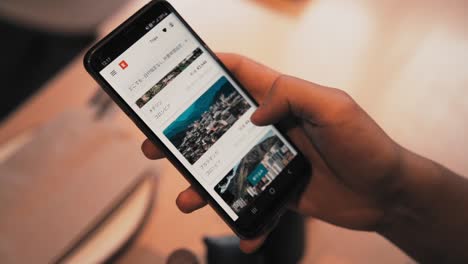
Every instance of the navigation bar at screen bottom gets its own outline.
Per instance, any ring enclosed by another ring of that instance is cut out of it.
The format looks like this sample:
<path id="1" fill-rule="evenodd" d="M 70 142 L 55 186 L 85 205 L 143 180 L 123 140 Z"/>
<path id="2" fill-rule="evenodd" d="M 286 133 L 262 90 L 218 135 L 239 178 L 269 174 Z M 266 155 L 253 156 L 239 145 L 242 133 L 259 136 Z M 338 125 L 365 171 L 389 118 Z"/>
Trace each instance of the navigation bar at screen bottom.
<path id="1" fill-rule="evenodd" d="M 276 191 L 271 186 L 275 180 L 294 158 L 295 154 L 273 130 L 269 130 L 253 147 L 214 188 L 214 189 L 220 196 L 231 208 L 235 213 L 240 214 L 252 205 L 266 191 L 271 195 L 275 195 Z"/>
<path id="2" fill-rule="evenodd" d="M 282 211 L 276 210 L 287 204 L 291 197 L 287 196 L 299 191 L 306 184 L 305 182 L 298 184 L 298 179 L 306 179 L 303 177 L 298 177 L 300 173 L 303 173 L 307 168 L 301 163 L 300 159 L 295 159 L 288 164 L 288 165 L 267 188 L 264 192 L 238 214 L 239 217 L 236 223 L 239 227 L 243 227 L 260 226 L 268 222 L 272 222 L 272 218 L 279 217 Z"/>

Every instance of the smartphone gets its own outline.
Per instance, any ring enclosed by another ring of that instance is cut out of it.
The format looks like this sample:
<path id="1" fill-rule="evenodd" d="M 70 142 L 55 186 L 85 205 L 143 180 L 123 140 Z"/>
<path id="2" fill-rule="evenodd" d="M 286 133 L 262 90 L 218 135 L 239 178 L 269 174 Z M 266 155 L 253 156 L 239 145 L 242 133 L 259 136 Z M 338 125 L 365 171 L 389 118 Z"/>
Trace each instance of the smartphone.
<path id="1" fill-rule="evenodd" d="M 257 237 L 272 227 L 283 212 L 286 205 L 295 192 L 305 186 L 310 170 L 309 164 L 288 137 L 275 126 L 257 127 L 249 119 L 258 106 L 255 101 L 216 56 L 167 1 L 152 1 L 145 6 L 87 52 L 84 61 L 85 67 L 92 76 L 153 143 L 159 146 L 174 165 L 209 203 L 238 236 L 245 239 Z"/>

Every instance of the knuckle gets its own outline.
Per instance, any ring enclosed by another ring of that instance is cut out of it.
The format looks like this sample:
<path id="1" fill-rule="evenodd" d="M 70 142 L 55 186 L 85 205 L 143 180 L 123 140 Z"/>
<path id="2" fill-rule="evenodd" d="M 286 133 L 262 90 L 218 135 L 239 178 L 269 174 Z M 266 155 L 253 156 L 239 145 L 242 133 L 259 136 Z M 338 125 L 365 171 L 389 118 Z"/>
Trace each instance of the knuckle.
<path id="1" fill-rule="evenodd" d="M 344 112 L 355 111 L 355 110 L 359 109 L 357 104 L 351 96 L 345 92 L 344 92 L 340 90 L 340 99 L 341 97 L 340 104 L 340 110 L 342 110 Z"/>
<path id="2" fill-rule="evenodd" d="M 271 87 L 263 101 L 276 101 L 280 98 L 284 98 L 283 99 L 288 97 L 287 88 L 291 77 L 288 76 L 283 74 L 278 74 L 271 86 Z"/>
<path id="3" fill-rule="evenodd" d="M 328 121 L 333 122 L 339 122 L 357 114 L 360 110 L 360 107 L 350 95 L 344 91 L 339 89 L 334 89 L 335 96 L 333 98 L 331 110 L 327 116 Z"/>
<path id="4" fill-rule="evenodd" d="M 285 85 L 288 81 L 289 77 L 283 74 L 279 74 L 274 81 L 271 87 L 270 92 L 271 94 L 276 95 L 278 94 L 284 89 Z"/>

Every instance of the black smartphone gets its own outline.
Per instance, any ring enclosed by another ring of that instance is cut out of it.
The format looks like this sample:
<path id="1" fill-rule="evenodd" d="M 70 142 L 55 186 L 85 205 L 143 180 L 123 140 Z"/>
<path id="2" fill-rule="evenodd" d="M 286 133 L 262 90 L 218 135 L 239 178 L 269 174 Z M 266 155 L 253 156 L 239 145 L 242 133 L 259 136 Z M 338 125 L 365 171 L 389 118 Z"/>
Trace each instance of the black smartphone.
<path id="1" fill-rule="evenodd" d="M 84 62 L 86 69 L 110 96 L 146 135 L 154 143 L 164 150 L 168 158 L 239 236 L 246 239 L 256 237 L 272 227 L 284 210 L 286 204 L 296 191 L 306 184 L 310 167 L 303 156 L 285 134 L 275 126 L 259 127 L 252 124 L 249 119 L 258 106 L 248 93 L 215 55 L 167 1 L 153 1 L 145 6 L 92 48 L 86 55 Z"/>

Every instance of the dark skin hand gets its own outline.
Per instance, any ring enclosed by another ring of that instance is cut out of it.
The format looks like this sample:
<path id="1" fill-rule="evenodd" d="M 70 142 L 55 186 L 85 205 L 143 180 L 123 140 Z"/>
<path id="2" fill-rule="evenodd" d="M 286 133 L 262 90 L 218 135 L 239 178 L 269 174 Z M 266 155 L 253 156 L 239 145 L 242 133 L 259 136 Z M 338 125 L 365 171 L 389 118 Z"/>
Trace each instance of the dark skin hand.
<path id="1" fill-rule="evenodd" d="M 432 245 L 429 240 L 434 238 L 426 234 L 435 226 L 446 225 L 444 221 L 426 221 L 425 216 L 437 218 L 441 213 L 445 215 L 456 214 L 462 210 L 468 211 L 468 202 L 464 193 L 468 193 L 468 185 L 467 181 L 437 164 L 411 153 L 390 139 L 380 127 L 344 92 L 336 89 L 325 87 L 279 73 L 244 57 L 231 54 L 218 54 L 224 63 L 261 105 L 251 118 L 253 123 L 260 126 L 274 124 L 286 119 L 295 119 L 294 124 L 287 133 L 313 166 L 312 176 L 304 192 L 292 207 L 303 215 L 315 217 L 332 224 L 351 229 L 377 232 L 386 237 L 414 258 L 426 262 L 463 259 L 468 258 L 462 249 L 452 245 L 452 252 L 458 252 L 452 259 L 444 259 L 444 250 L 441 242 L 461 242 L 451 240 L 453 234 L 443 233 L 438 235 L 434 234 L 436 241 Z M 206 205 L 206 201 L 191 187 L 179 194 L 176 203 L 182 212 L 189 213 Z M 165 155 L 147 139 L 142 146 L 142 150 L 149 159 L 161 159 Z M 246 252 L 253 252 L 262 244 L 266 236 L 253 240 L 241 241 L 241 249 Z M 438 208 L 429 203 L 431 195 L 437 195 L 444 200 L 450 200 L 455 211 L 447 210 L 442 202 Z M 447 188 L 447 197 L 433 186 L 453 186 L 453 189 Z M 408 232 L 426 238 L 423 242 L 408 236 Z M 462 225 L 464 219 L 468 224 L 468 214 L 457 221 Z M 452 192 L 454 189 L 458 191 L 455 198 Z M 468 246 L 468 237 L 464 241 Z"/>

